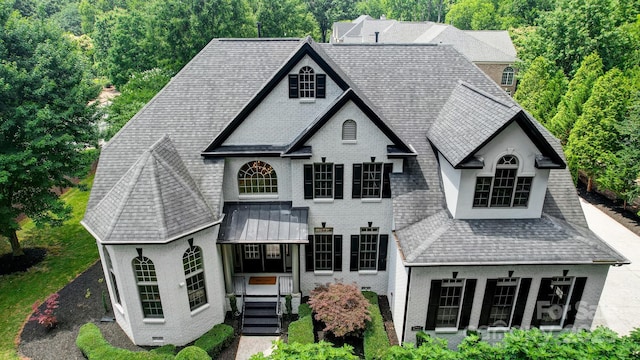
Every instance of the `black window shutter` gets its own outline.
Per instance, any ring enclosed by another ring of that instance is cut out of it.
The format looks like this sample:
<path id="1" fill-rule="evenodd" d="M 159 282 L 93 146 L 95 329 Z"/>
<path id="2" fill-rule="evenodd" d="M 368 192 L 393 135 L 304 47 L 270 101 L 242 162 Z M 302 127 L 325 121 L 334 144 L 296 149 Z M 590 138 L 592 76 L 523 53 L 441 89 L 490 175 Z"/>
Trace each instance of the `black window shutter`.
<path id="1" fill-rule="evenodd" d="M 381 234 L 379 237 L 378 263 L 378 271 L 384 271 L 386 270 L 387 260 L 387 251 L 389 236 L 388 234 Z"/>
<path id="2" fill-rule="evenodd" d="M 304 167 L 304 198 L 307 199 L 313 199 L 313 165 L 309 164 L 305 164 Z"/>
<path id="3" fill-rule="evenodd" d="M 334 169 L 335 173 L 334 180 L 334 199 L 343 199 L 343 191 L 344 183 L 343 185 L 344 173 L 344 165 L 342 164 L 336 164 Z"/>
<path id="4" fill-rule="evenodd" d="M 350 260 L 350 271 L 358 271 L 359 265 L 358 265 L 359 243 L 359 239 L 360 239 L 359 235 L 351 235 L 351 239 Z"/>
<path id="5" fill-rule="evenodd" d="M 532 279 L 530 278 L 521 278 L 520 283 L 519 291 L 517 297 L 514 311 L 513 316 L 511 323 L 511 327 L 520 327 L 522 324 L 523 317 L 530 288 Z"/>
<path id="6" fill-rule="evenodd" d="M 342 235 L 334 235 L 333 238 L 334 253 L 333 266 L 333 270 L 336 271 L 342 271 Z"/>
<path id="7" fill-rule="evenodd" d="M 431 284 L 427 314 L 425 330 L 434 330 L 436 326 L 437 313 L 438 311 L 442 280 L 432 280 Z"/>
<path id="8" fill-rule="evenodd" d="M 540 301 L 546 301 L 546 302 L 550 301 L 549 296 L 552 279 L 550 278 L 542 278 L 541 281 L 539 290 L 537 298 L 534 309 L 534 314 L 531 322 L 531 326 L 539 327 L 541 322 L 542 314 L 538 314 L 538 309 Z"/>
<path id="9" fill-rule="evenodd" d="M 391 194 L 390 175 L 391 173 L 393 168 L 393 164 L 391 163 L 385 163 L 384 165 L 383 178 L 382 197 L 385 198 L 391 198 Z"/>
<path id="10" fill-rule="evenodd" d="M 488 279 L 486 285 L 480 316 L 479 321 L 479 326 L 490 326 L 489 322 L 490 314 L 497 285 L 497 279 Z"/>
<path id="11" fill-rule="evenodd" d="M 314 236 L 312 235 L 308 235 L 308 239 L 309 243 L 305 245 L 305 251 L 306 267 L 306 271 L 311 272 L 309 271 L 314 271 L 314 257 L 313 255 L 314 249 L 313 250 L 314 245 Z"/>
<path id="12" fill-rule="evenodd" d="M 475 279 L 467 279 L 465 285 L 462 305 L 461 316 L 459 323 L 458 329 L 466 329 L 469 325 L 471 313 L 473 305 L 473 301 L 477 280 Z"/>
<path id="13" fill-rule="evenodd" d="M 325 98 L 326 90 L 326 74 L 317 74 L 316 77 L 316 98 Z"/>
<path id="14" fill-rule="evenodd" d="M 352 198 L 361 198 L 361 186 L 362 168 L 362 164 L 353 164 L 353 172 L 352 193 Z"/>
<path id="15" fill-rule="evenodd" d="M 289 98 L 297 98 L 299 97 L 298 86 L 298 75 L 296 74 L 289 74 Z"/>
<path id="16" fill-rule="evenodd" d="M 569 303 L 569 308 L 567 312 L 567 317 L 564 323 L 563 327 L 572 326 L 575 322 L 577 311 L 577 304 L 581 299 L 586 284 L 587 278 L 585 277 L 578 277 L 575 281 L 571 297 Z"/>

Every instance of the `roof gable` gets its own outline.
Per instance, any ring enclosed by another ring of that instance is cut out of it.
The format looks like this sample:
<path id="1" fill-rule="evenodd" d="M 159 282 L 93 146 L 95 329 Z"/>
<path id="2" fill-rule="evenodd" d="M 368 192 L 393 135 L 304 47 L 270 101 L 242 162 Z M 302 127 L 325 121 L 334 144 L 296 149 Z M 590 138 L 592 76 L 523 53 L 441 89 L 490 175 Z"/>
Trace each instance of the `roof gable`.
<path id="1" fill-rule="evenodd" d="M 435 122 L 429 129 L 427 136 L 431 142 L 454 168 L 475 168 L 482 167 L 482 162 L 475 158 L 475 154 L 512 123 L 516 122 L 541 153 L 541 157 L 535 161 L 538 168 L 562 168 L 566 166 L 561 157 L 540 132 L 533 119 L 516 104 L 499 99 L 468 84 L 460 82 L 442 109 Z"/>
<path id="2" fill-rule="evenodd" d="M 283 156 L 290 156 L 301 151 L 308 140 L 342 108 L 348 103 L 353 102 L 394 144 L 394 154 L 397 156 L 416 156 L 415 151 L 398 136 L 391 128 L 366 101 L 363 97 L 359 96 L 355 90 L 350 88 L 334 101 L 332 105 L 328 107 L 326 111 L 316 118 L 290 145 L 283 154 Z"/>
<path id="3" fill-rule="evenodd" d="M 317 46 L 308 36 L 292 54 L 283 65 L 258 92 L 222 130 L 218 134 L 210 145 L 203 151 L 203 155 L 214 152 L 215 149 L 223 145 L 225 141 L 258 106 L 272 91 L 278 84 L 285 80 L 290 71 L 307 55 L 344 91 L 350 87 L 343 74 L 339 73 L 339 69 L 321 49 Z"/>

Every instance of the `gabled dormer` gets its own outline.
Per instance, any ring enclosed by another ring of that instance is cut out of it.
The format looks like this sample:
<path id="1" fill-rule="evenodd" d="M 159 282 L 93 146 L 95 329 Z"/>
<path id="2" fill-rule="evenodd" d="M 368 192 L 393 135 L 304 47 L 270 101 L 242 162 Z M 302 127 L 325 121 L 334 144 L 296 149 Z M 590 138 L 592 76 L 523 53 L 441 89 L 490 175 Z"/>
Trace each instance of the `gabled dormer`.
<path id="1" fill-rule="evenodd" d="M 429 130 L 428 137 L 438 154 L 441 174 L 448 209 L 454 218 L 464 219 L 483 218 L 540 218 L 542 211 L 549 173 L 553 169 L 562 169 L 566 166 L 562 158 L 549 143 L 533 119 L 516 104 L 506 99 L 499 99 L 478 90 L 465 83 L 460 83 L 441 111 L 437 120 Z"/>

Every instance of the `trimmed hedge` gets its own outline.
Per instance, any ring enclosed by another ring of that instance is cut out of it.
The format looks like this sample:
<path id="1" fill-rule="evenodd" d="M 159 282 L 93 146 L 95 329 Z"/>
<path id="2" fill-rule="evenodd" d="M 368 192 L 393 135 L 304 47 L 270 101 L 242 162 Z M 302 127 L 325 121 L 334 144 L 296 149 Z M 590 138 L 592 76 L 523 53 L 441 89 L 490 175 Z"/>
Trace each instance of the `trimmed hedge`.
<path id="1" fill-rule="evenodd" d="M 211 358 L 204 349 L 200 348 L 196 346 L 188 346 L 182 350 L 176 355 L 175 360 L 211 360 Z"/>
<path id="2" fill-rule="evenodd" d="M 301 304 L 298 310 L 299 320 L 290 323 L 288 329 L 288 343 L 293 344 L 293 343 L 308 344 L 314 343 L 315 339 L 313 330 L 312 309 L 306 304 Z"/>
<path id="3" fill-rule="evenodd" d="M 204 350 L 213 358 L 220 354 L 221 351 L 232 343 L 234 339 L 234 331 L 231 326 L 224 324 L 219 324 L 214 326 L 211 330 L 206 333 L 195 342 L 194 346 L 198 347 Z"/>
<path id="4" fill-rule="evenodd" d="M 92 360 L 174 360 L 174 354 L 169 354 L 157 352 L 150 352 L 144 351 L 140 352 L 136 352 L 114 347 L 105 340 L 101 333 L 99 328 L 94 323 L 87 323 L 80 328 L 78 336 L 75 343 L 87 359 Z"/>
<path id="5" fill-rule="evenodd" d="M 383 359 L 390 346 L 389 340 L 385 329 L 384 324 L 378 303 L 378 297 L 376 293 L 368 291 L 363 291 L 363 295 L 369 300 L 370 304 L 369 308 L 371 320 L 367 325 L 364 334 L 363 347 L 365 358 L 366 360 Z"/>
<path id="6" fill-rule="evenodd" d="M 176 353 L 176 346 L 172 344 L 169 344 L 150 350 L 150 352 L 161 354 L 175 355 Z"/>

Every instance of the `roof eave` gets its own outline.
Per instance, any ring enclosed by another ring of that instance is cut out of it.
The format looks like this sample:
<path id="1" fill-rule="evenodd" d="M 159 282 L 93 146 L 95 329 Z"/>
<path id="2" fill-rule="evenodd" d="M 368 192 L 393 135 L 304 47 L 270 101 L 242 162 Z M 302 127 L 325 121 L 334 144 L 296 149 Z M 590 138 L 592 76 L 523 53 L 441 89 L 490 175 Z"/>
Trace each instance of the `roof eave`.
<path id="1" fill-rule="evenodd" d="M 626 260 L 597 260 L 585 261 L 587 260 L 579 261 L 490 261 L 482 262 L 484 261 L 456 262 L 432 262 L 434 263 L 426 262 L 411 262 L 403 261 L 403 264 L 408 267 L 425 267 L 448 266 L 496 266 L 519 265 L 599 265 L 620 266 L 630 264 L 630 261 Z"/>

